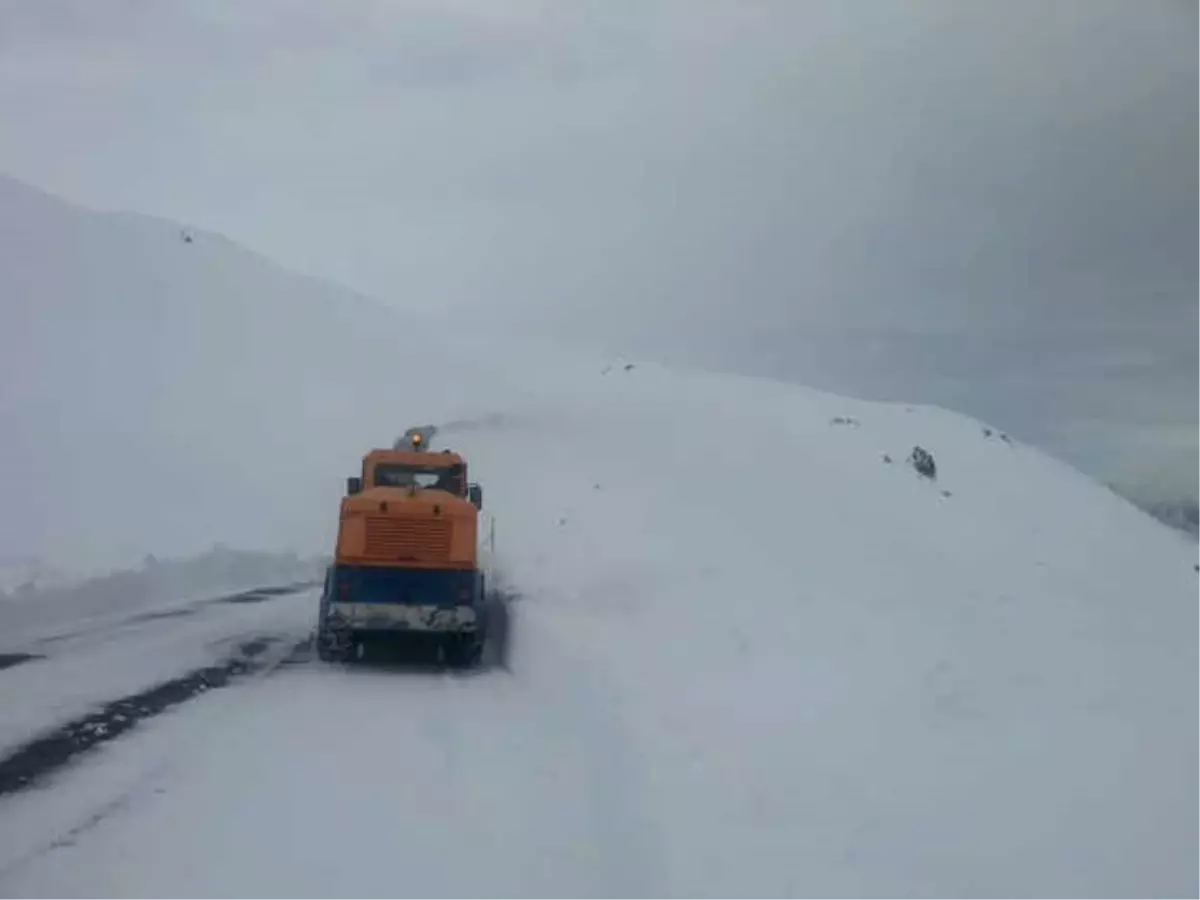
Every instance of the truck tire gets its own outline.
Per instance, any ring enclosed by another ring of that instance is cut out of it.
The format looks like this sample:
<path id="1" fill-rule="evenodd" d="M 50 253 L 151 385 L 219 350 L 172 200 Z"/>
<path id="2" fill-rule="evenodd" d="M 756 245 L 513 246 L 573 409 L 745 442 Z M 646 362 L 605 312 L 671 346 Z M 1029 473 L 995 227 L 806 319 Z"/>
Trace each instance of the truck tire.
<path id="1" fill-rule="evenodd" d="M 482 640 L 474 634 L 465 634 L 457 636 L 446 643 L 445 648 L 445 661 L 451 668 L 460 669 L 471 668 L 479 664 L 482 654 Z"/>
<path id="2" fill-rule="evenodd" d="M 342 637 L 331 632 L 322 626 L 318 631 L 316 641 L 318 659 L 324 662 L 344 662 L 351 657 L 351 648 Z"/>

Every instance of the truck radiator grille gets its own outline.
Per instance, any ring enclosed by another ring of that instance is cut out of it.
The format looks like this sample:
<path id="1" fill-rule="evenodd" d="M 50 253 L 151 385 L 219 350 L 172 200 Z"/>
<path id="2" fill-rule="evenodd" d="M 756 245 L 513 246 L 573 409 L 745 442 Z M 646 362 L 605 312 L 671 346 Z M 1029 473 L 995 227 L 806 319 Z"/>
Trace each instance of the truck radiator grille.
<path id="1" fill-rule="evenodd" d="M 451 539 L 450 525 L 449 521 L 425 518 L 417 519 L 399 519 L 380 516 L 368 516 L 366 522 L 365 552 L 367 557 L 392 560 L 444 561 L 449 559 Z"/>

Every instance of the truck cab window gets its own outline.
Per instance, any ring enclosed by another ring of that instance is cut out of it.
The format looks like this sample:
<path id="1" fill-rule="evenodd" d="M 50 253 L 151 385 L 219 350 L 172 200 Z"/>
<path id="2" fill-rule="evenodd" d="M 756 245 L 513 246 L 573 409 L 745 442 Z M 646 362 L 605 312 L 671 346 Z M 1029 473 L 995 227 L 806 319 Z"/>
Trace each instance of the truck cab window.
<path id="1" fill-rule="evenodd" d="M 447 491 L 457 495 L 462 493 L 462 467 L 458 465 L 436 468 L 389 463 L 380 463 L 375 467 L 373 484 L 377 486 L 430 488 Z"/>

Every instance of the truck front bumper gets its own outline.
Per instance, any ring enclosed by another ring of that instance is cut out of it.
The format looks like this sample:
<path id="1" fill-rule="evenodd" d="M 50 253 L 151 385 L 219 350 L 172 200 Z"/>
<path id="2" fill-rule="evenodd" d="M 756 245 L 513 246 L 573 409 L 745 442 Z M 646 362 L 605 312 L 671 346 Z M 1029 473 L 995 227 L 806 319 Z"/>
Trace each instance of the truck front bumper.
<path id="1" fill-rule="evenodd" d="M 336 602 L 328 604 L 327 626 L 338 631 L 359 632 L 415 632 L 438 633 L 469 633 L 478 630 L 479 621 L 476 609 L 469 605 L 443 607 L 439 606 L 396 603 L 369 603 Z"/>

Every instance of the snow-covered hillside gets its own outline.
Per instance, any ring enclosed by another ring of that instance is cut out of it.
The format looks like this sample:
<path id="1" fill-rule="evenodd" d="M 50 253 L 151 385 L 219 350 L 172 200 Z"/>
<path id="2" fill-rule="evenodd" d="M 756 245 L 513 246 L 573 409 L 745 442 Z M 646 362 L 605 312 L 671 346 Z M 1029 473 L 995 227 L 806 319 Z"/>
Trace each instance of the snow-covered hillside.
<path id="1" fill-rule="evenodd" d="M 0 460 L 13 476 L 0 482 L 0 560 L 40 559 L 42 566 L 84 574 L 114 566 L 138 565 L 146 554 L 180 556 L 203 552 L 221 541 L 236 548 L 327 551 L 329 518 L 311 515 L 315 508 L 329 511 L 365 438 L 389 439 L 411 403 L 438 402 L 439 388 L 428 383 L 432 372 L 446 373 L 448 361 L 436 351 L 424 352 L 411 320 L 342 289 L 289 273 L 221 238 L 144 217 L 90 213 L 9 179 L 0 179 Z M 454 374 L 469 377 L 462 360 L 454 361 Z"/>
<path id="2" fill-rule="evenodd" d="M 516 593 L 512 669 L 462 679 L 298 665 L 199 699 L 97 752 L 41 790 L 0 799 L 0 894 L 583 895 L 1176 895 L 1197 893 L 1197 580 L 1194 544 L 1071 469 L 961 416 L 923 407 L 863 403 L 765 381 L 570 358 L 568 351 L 492 345 L 305 283 L 202 233 L 185 242 L 174 226 L 89 215 L 4 183 L 0 275 L 5 299 L 0 454 L 23 479 L 3 482 L 1 539 L 8 555 L 137 554 L 212 542 L 325 551 L 343 481 L 367 445 L 387 441 L 411 424 L 439 424 L 439 439 L 468 455 L 496 528 L 496 574 Z M 920 477 L 905 461 L 916 445 L 935 455 L 937 480 Z M 282 604 L 278 628 L 295 638 L 305 620 Z"/>

